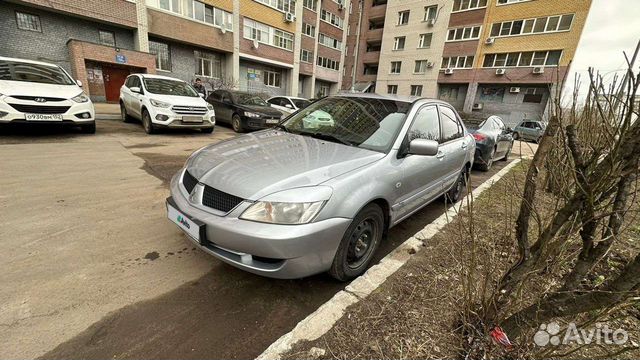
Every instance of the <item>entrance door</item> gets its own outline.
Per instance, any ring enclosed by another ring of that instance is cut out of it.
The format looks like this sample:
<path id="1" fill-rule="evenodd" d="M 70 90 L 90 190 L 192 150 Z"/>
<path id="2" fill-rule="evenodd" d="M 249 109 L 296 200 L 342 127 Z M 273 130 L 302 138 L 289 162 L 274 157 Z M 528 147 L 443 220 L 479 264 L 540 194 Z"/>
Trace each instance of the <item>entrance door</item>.
<path id="1" fill-rule="evenodd" d="M 107 102 L 118 102 L 120 93 L 120 88 L 124 83 L 127 77 L 130 73 L 128 69 L 111 67 L 103 65 L 103 73 L 105 89 L 105 96 Z"/>

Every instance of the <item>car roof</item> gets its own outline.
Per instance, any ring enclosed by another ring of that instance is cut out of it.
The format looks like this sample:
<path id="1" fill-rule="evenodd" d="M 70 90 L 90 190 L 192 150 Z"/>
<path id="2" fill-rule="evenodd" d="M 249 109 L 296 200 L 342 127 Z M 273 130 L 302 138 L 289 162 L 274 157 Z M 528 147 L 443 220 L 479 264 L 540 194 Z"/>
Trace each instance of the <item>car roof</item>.
<path id="1" fill-rule="evenodd" d="M 285 98 L 295 100 L 303 100 L 307 101 L 309 100 L 301 97 L 287 96 L 279 95 L 277 96 L 273 96 L 268 99 L 269 100 L 275 98 Z"/>
<path id="2" fill-rule="evenodd" d="M 31 60 L 19 58 L 4 57 L 0 56 L 0 61 L 8 61 L 21 62 L 26 63 L 35 64 L 53 67 L 59 67 L 58 65 L 51 63 L 44 62 L 40 61 Z"/>
<path id="3" fill-rule="evenodd" d="M 437 99 L 424 97 L 414 96 L 393 95 L 389 94 L 364 93 L 348 92 L 345 92 L 334 95 L 338 97 L 361 98 L 375 99 L 386 100 L 390 100 L 409 103 L 413 104 L 414 103 L 420 100 L 425 100 L 429 102 L 433 102 L 445 105 L 451 106 L 450 104 L 444 101 Z"/>
<path id="4" fill-rule="evenodd" d="M 174 80 L 175 81 L 185 82 L 185 81 L 180 79 L 166 76 L 152 74 L 140 73 L 130 74 L 132 75 L 137 75 L 143 78 L 156 79 Z"/>

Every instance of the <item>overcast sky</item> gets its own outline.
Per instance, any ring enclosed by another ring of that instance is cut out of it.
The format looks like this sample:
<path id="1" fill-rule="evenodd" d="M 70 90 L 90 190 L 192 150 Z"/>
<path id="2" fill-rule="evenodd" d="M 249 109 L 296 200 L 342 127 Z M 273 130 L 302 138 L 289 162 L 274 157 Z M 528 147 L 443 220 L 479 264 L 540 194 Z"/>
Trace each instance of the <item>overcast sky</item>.
<path id="1" fill-rule="evenodd" d="M 603 73 L 606 79 L 611 80 L 615 73 L 623 74 L 625 69 L 625 61 L 622 52 L 626 51 L 629 57 L 631 57 L 637 43 L 640 39 L 640 0 L 593 0 L 591 8 L 571 69 L 571 73 L 567 80 L 566 91 L 572 91 L 575 72 L 581 74 L 581 94 L 585 93 L 588 88 L 587 81 L 588 77 L 587 68 L 593 67 Z M 640 67 L 640 57 L 636 62 L 635 71 Z"/>

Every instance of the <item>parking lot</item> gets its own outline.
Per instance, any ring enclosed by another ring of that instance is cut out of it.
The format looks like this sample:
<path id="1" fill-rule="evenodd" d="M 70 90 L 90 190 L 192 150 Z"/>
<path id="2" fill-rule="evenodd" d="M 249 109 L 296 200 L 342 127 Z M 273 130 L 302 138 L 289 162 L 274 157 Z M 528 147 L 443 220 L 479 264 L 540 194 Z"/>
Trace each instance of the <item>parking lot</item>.
<path id="1" fill-rule="evenodd" d="M 80 358 L 95 359 L 118 358 L 253 358 L 344 286 L 326 275 L 288 281 L 267 279 L 238 270 L 195 249 L 179 229 L 167 220 L 164 202 L 168 194 L 168 182 L 193 150 L 237 135 L 229 127 L 217 126 L 213 135 L 193 131 L 166 131 L 158 135 L 146 135 L 140 124 L 98 119 L 96 135 L 82 134 L 78 131 L 55 128 L 0 128 L 0 135 L 0 223 L 0 282 L 3 286 L 0 298 L 0 358 Z M 435 202 L 391 230 L 377 255 L 381 258 L 444 211 L 444 204 Z M 507 164 L 499 160 L 488 173 L 472 171 L 472 185 L 477 186 Z M 520 152 L 529 155 L 536 145 L 515 143 L 513 158 Z"/>

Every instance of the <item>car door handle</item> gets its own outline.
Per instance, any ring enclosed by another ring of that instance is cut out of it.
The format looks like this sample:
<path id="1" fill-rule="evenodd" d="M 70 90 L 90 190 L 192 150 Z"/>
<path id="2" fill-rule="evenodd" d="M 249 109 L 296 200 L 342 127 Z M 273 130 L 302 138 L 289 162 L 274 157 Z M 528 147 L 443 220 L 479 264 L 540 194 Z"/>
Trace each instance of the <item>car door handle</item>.
<path id="1" fill-rule="evenodd" d="M 469 145 L 465 142 L 463 142 L 462 145 L 462 149 L 466 149 L 468 146 Z"/>
<path id="2" fill-rule="evenodd" d="M 444 152 L 440 151 L 436 154 L 436 158 L 439 159 L 443 159 L 445 156 Z"/>

